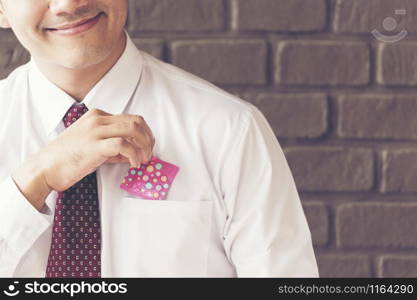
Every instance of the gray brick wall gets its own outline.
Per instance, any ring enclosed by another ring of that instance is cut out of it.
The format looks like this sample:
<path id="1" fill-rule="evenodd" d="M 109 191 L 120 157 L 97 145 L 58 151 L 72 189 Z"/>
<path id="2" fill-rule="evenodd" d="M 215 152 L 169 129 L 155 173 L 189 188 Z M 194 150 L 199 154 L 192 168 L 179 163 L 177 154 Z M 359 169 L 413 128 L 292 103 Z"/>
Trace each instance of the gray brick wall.
<path id="1" fill-rule="evenodd" d="M 267 117 L 285 151 L 301 195 L 304 209 L 311 228 L 321 277 L 374 277 L 417 276 L 417 147 L 417 31 L 416 27 L 417 1 L 413 0 L 154 0 L 132 0 L 130 6 L 128 29 L 138 46 L 155 56 L 184 68 L 257 105 Z M 14 68 L 28 59 L 27 53 L 19 47 L 11 32 L 2 30 L 0 34 L 0 78 L 5 77 Z M 385 43 L 376 39 L 370 32 L 375 29 L 387 35 L 393 35 L 405 28 L 409 32 L 405 39 L 394 43 Z M 389 31 L 384 24 L 391 16 L 398 22 L 396 30 Z M 406 9 L 406 14 L 396 14 L 396 9 Z"/>

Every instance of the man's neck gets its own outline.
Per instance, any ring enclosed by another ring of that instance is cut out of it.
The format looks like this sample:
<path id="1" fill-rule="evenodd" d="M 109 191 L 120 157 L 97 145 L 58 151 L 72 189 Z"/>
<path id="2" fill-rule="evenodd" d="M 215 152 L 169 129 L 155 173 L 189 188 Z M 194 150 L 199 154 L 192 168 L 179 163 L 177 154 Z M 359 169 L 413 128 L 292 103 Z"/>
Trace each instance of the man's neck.
<path id="1" fill-rule="evenodd" d="M 83 69 L 71 69 L 56 65 L 47 64 L 41 61 L 36 60 L 36 64 L 44 75 L 53 83 L 64 91 L 78 102 L 82 101 L 88 93 L 104 76 L 116 63 L 123 53 L 126 46 L 127 40 L 126 34 L 122 32 L 121 40 L 107 58 L 99 64 L 93 65 Z"/>

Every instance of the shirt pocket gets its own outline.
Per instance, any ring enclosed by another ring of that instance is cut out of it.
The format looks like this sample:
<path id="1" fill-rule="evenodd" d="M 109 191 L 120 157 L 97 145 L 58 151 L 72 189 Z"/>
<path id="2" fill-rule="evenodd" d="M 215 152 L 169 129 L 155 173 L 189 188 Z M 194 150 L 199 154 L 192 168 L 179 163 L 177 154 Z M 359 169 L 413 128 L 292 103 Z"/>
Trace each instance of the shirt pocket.
<path id="1" fill-rule="evenodd" d="M 199 199 L 188 201 L 166 200 L 150 200 L 131 197 L 123 197 L 120 201 L 118 221 L 119 240 L 117 258 L 121 263 L 117 263 L 123 276 L 136 277 L 202 277 L 206 276 L 211 220 L 212 206 L 213 202 L 209 199 Z"/>

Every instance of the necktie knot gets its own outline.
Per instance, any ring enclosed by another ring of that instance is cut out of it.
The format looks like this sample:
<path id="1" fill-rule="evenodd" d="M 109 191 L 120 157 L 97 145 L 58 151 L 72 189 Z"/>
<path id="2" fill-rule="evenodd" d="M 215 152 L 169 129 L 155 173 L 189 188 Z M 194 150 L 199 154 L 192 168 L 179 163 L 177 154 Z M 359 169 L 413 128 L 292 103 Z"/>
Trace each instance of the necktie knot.
<path id="1" fill-rule="evenodd" d="M 74 103 L 64 116 L 63 121 L 66 128 L 73 124 L 76 121 L 85 113 L 89 110 L 88 109 L 84 103 Z"/>

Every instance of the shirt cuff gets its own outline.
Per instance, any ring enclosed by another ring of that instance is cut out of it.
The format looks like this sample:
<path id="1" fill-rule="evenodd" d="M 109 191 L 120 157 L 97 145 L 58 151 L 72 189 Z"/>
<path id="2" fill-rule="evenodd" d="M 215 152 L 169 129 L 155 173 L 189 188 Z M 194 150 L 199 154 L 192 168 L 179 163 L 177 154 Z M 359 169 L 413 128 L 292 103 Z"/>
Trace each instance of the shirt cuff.
<path id="1" fill-rule="evenodd" d="M 0 239 L 6 240 L 9 247 L 17 253 L 25 253 L 37 239 L 53 222 L 53 215 L 49 207 L 45 204 L 41 211 L 38 211 L 25 197 L 21 192 L 10 174 L 5 180 L 0 183 Z"/>
<path id="2" fill-rule="evenodd" d="M 310 241 L 302 248 L 283 251 L 273 246 L 265 253 L 249 259 L 244 262 L 239 263 L 235 265 L 238 277 L 264 277 L 287 278 L 315 278 L 319 277 L 319 272 L 317 263 L 311 242 Z"/>

